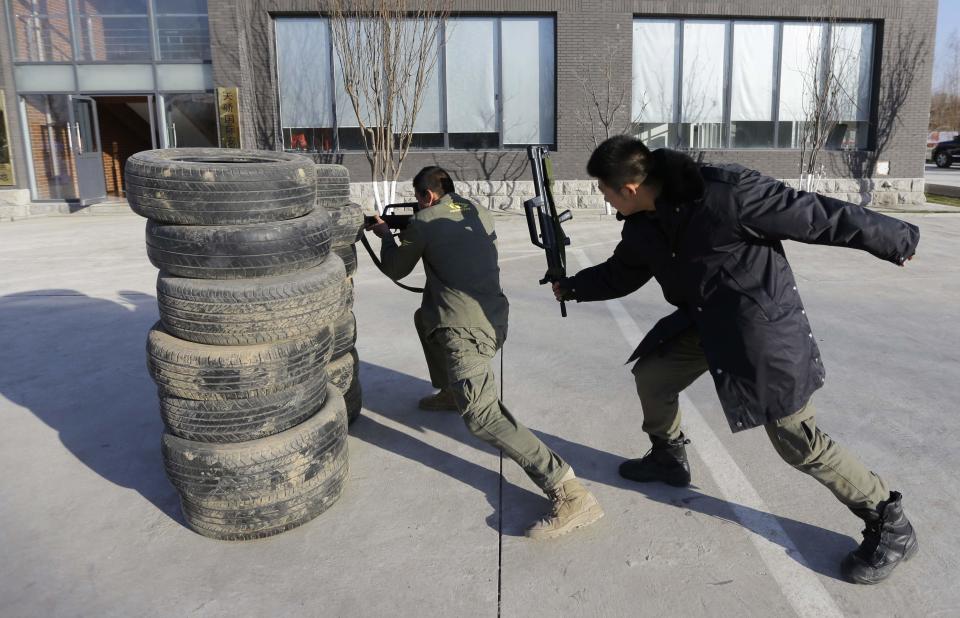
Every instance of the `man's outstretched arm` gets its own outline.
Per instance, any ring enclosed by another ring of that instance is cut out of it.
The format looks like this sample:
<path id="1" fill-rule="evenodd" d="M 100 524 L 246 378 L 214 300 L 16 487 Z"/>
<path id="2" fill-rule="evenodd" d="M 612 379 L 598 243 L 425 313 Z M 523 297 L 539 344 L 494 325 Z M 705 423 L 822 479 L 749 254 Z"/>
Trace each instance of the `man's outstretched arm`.
<path id="1" fill-rule="evenodd" d="M 919 239 L 919 230 L 916 226 L 853 204 L 813 193 L 797 191 L 773 179 L 752 171 L 745 172 L 735 189 L 739 209 L 738 215 L 741 228 L 748 236 L 854 248 L 866 251 L 881 259 L 902 265 L 914 255 Z"/>
<path id="2" fill-rule="evenodd" d="M 653 277 L 650 268 L 631 252 L 626 241 L 621 241 L 610 258 L 603 263 L 584 269 L 554 285 L 554 293 L 558 300 L 595 301 L 622 297 L 638 289 Z"/>

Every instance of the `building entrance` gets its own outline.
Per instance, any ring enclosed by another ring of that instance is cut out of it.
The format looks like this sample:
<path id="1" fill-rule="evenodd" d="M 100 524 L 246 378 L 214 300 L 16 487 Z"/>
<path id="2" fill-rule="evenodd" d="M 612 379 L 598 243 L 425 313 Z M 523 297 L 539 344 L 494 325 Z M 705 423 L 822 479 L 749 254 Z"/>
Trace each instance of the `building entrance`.
<path id="1" fill-rule="evenodd" d="M 157 144 L 153 110 L 153 96 L 93 96 L 96 106 L 99 129 L 99 138 L 101 145 L 102 176 L 106 195 L 111 198 L 125 198 L 124 168 L 128 158 L 138 152 L 155 148 Z"/>

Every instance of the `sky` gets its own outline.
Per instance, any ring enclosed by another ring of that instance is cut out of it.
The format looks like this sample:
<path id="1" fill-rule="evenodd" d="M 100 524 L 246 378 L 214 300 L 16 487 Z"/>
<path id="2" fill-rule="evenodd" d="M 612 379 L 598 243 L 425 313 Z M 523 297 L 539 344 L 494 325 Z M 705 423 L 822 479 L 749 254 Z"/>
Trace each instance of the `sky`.
<path id="1" fill-rule="evenodd" d="M 937 25 L 935 60 L 935 69 L 934 84 L 939 83 L 945 67 L 947 53 L 946 44 L 951 33 L 956 31 L 960 37 L 960 0 L 939 0 L 939 5 Z"/>

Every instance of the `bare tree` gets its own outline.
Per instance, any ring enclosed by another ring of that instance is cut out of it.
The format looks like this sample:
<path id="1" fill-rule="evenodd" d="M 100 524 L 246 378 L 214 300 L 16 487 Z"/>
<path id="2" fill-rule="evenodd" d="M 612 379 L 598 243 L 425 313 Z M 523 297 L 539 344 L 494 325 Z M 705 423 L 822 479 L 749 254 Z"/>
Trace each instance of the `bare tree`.
<path id="1" fill-rule="evenodd" d="M 825 170 L 820 160 L 820 155 L 834 131 L 838 128 L 841 110 L 846 102 L 857 99 L 855 93 L 846 93 L 847 72 L 851 70 L 856 59 L 854 52 L 836 44 L 832 37 L 832 27 L 838 23 L 832 17 L 816 29 L 811 29 L 809 35 L 807 65 L 800 73 L 802 83 L 803 101 L 802 105 L 803 119 L 799 126 L 799 172 L 800 188 L 809 191 L 817 191 Z"/>
<path id="2" fill-rule="evenodd" d="M 947 57 L 941 60 L 943 66 L 939 83 L 935 86 L 931 103 L 930 130 L 960 130 L 960 37 L 955 29 L 949 37 L 946 48 Z"/>
<path id="3" fill-rule="evenodd" d="M 873 123 L 876 141 L 873 149 L 865 153 L 853 150 L 845 152 L 845 159 L 849 172 L 856 177 L 871 177 L 875 174 L 877 163 L 882 157 L 896 133 L 902 121 L 900 115 L 926 61 L 928 48 L 926 42 L 917 34 L 923 31 L 914 24 L 908 23 L 899 29 L 888 54 L 892 60 L 882 73 L 878 94 L 876 121 Z"/>
<path id="4" fill-rule="evenodd" d="M 404 0 L 331 0 L 328 4 L 332 37 L 342 80 L 342 85 L 356 118 L 366 157 L 369 164 L 378 210 L 395 199 L 397 178 L 414 137 L 414 125 L 439 56 L 440 38 L 450 12 L 451 0 L 423 0 L 409 4 Z"/>
<path id="5" fill-rule="evenodd" d="M 589 127 L 594 149 L 606 139 L 615 135 L 630 133 L 634 122 L 631 112 L 632 99 L 630 82 L 621 75 L 623 50 L 618 48 L 614 38 L 604 40 L 602 51 L 598 55 L 602 60 L 596 64 L 591 63 L 588 68 L 580 67 L 575 74 L 580 87 L 580 103 L 577 107 L 575 114 L 579 125 Z"/>

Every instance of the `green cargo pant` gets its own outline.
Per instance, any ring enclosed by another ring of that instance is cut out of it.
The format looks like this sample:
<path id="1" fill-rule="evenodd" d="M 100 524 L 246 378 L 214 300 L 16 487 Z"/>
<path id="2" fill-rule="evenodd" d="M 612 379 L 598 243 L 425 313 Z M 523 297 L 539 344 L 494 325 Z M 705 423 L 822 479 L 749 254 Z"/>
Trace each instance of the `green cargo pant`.
<path id="1" fill-rule="evenodd" d="M 526 427 L 517 421 L 499 399 L 495 378 L 489 363 L 505 340 L 505 330 L 492 335 L 486 329 L 441 327 L 426 333 L 419 309 L 413 316 L 423 347 L 433 386 L 439 389 L 447 388 L 452 391 L 460 414 L 473 435 L 497 448 L 520 465 L 528 475 L 541 489 L 546 490 L 556 486 L 569 468 L 562 458 L 550 449 Z"/>
<path id="2" fill-rule="evenodd" d="M 868 469 L 855 457 L 816 427 L 814 406 L 809 402 L 801 410 L 765 426 L 766 432 L 777 453 L 791 466 L 813 477 L 830 490 L 840 501 L 851 509 L 876 508 L 879 503 L 889 498 L 889 491 L 882 479 Z M 662 356 L 656 355 L 642 359 L 632 368 L 643 413 L 643 431 L 651 435 L 672 440 L 680 435 L 679 393 L 707 370 L 708 366 L 696 329 L 691 329 L 666 346 Z"/>

